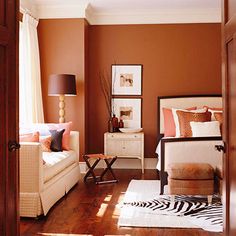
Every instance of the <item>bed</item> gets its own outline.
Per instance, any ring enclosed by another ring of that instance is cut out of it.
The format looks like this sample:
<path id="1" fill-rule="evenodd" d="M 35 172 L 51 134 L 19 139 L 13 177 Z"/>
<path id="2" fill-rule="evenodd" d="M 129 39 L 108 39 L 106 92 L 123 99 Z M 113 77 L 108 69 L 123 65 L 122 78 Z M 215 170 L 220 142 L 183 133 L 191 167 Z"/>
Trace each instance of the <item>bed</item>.
<path id="1" fill-rule="evenodd" d="M 163 108 L 169 108 L 173 110 L 172 108 L 184 109 L 193 107 L 197 109 L 205 107 L 212 108 L 222 108 L 222 99 L 221 95 L 186 95 L 182 96 L 162 96 L 157 98 L 157 104 L 158 114 L 157 127 L 158 135 L 157 133 L 158 144 L 156 150 L 158 157 L 157 169 L 159 173 L 160 179 L 160 194 L 163 194 L 164 190 L 164 187 L 167 183 L 167 165 L 173 162 L 182 163 L 188 162 L 199 163 L 207 163 L 211 164 L 214 168 L 222 164 L 222 153 L 216 151 L 215 148 L 216 145 L 222 145 L 222 139 L 220 135 L 216 136 L 182 137 L 164 137 L 164 124 L 167 121 L 164 121 Z M 212 115 L 214 112 L 212 110 Z"/>

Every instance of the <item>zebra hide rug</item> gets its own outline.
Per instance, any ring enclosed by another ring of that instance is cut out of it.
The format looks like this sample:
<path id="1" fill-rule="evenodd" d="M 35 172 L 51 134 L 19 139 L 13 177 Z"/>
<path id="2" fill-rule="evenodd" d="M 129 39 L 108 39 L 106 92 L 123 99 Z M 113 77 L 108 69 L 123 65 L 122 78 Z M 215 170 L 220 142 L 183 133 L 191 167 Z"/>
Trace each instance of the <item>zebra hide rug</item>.
<path id="1" fill-rule="evenodd" d="M 212 205 L 208 205 L 206 197 L 196 196 L 193 197 L 189 196 L 176 196 L 175 201 L 171 201 L 170 195 L 159 195 L 159 181 L 155 180 L 132 180 L 129 185 L 123 200 L 119 205 L 121 209 L 118 225 L 121 226 L 142 227 L 187 228 L 201 228 L 205 230 L 216 232 L 223 232 L 223 220 L 222 205 L 219 198 L 215 197 L 214 196 Z"/>

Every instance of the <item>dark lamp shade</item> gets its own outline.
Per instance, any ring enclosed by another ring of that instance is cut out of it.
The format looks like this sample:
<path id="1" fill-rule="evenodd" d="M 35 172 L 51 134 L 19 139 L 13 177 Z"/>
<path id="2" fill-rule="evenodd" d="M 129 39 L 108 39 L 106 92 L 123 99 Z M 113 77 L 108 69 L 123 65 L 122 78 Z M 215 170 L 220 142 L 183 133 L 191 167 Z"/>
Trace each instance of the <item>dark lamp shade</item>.
<path id="1" fill-rule="evenodd" d="M 67 74 L 54 74 L 49 76 L 48 91 L 48 95 L 54 96 L 61 95 L 76 95 L 76 84 L 75 75 Z"/>

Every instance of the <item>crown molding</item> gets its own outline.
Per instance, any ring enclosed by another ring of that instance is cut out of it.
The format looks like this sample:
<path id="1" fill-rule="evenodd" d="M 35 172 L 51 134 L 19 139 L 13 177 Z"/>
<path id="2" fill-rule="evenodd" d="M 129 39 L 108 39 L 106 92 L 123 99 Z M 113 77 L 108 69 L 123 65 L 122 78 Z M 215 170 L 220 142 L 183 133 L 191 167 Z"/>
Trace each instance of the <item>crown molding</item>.
<path id="1" fill-rule="evenodd" d="M 67 4 L 50 5 L 44 4 L 46 5 L 36 5 L 37 14 L 38 18 L 42 19 L 46 19 L 69 18 L 86 18 L 85 13 L 88 4 L 84 3 L 82 4 L 71 4 L 67 5 Z"/>
<path id="2" fill-rule="evenodd" d="M 21 7 L 28 10 L 33 13 L 34 16 L 40 19 L 77 18 L 86 18 L 90 25 L 106 25 L 129 24 L 170 24 L 193 23 L 221 23 L 221 8 L 215 8 L 183 9 L 180 8 L 176 9 L 159 9 L 141 10 L 143 9 L 136 10 L 134 9 L 125 11 L 123 10 L 110 10 L 104 11 L 94 8 L 90 5 L 88 0 L 84 0 L 79 3 L 75 0 L 68 0 L 67 2 L 61 1 L 40 0 L 35 0 L 33 5 L 31 0 L 21 0 Z"/>
<path id="3" fill-rule="evenodd" d="M 86 10 L 86 17 L 88 21 L 91 25 L 106 25 L 129 24 L 167 24 L 190 23 L 221 23 L 221 9 L 190 9 L 186 10 L 182 9 L 155 10 L 122 12 L 117 11 L 107 12 L 97 12 L 89 5 Z"/>

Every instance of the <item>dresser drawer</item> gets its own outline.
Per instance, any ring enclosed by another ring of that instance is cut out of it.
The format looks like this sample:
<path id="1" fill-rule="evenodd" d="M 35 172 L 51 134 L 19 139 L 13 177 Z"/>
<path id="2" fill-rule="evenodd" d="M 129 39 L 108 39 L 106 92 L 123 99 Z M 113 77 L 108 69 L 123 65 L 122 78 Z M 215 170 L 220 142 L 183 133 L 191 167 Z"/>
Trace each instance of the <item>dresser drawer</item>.
<path id="1" fill-rule="evenodd" d="M 142 144 L 139 142 L 141 141 L 136 139 L 130 140 L 120 140 L 120 141 L 116 139 L 108 139 L 106 145 L 106 154 L 111 155 L 123 156 L 124 157 L 141 156 L 142 154 L 142 149 L 141 151 Z"/>
<path id="2" fill-rule="evenodd" d="M 138 159 L 141 161 L 141 165 L 142 173 L 144 173 L 144 134 L 143 132 L 137 133 L 108 133 L 108 132 L 104 134 L 104 153 L 107 155 L 113 155 L 122 158 L 131 158 Z"/>
<path id="3" fill-rule="evenodd" d="M 109 139 L 123 139 L 121 140 L 128 139 L 141 139 L 143 134 L 144 133 L 129 133 L 131 134 L 123 133 L 107 133 L 106 136 Z"/>

